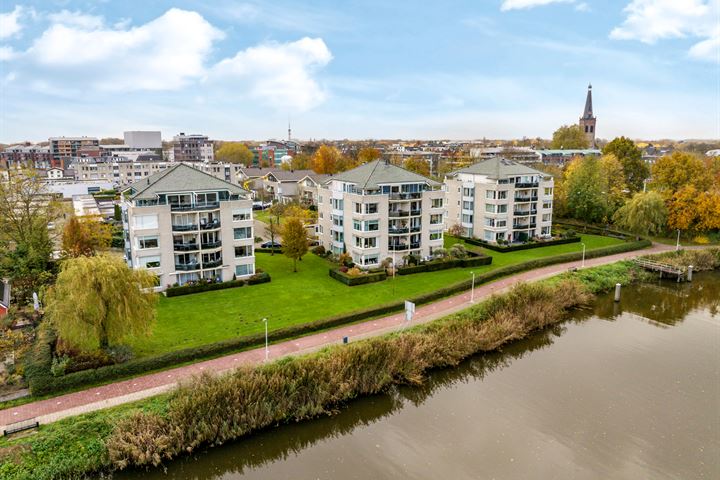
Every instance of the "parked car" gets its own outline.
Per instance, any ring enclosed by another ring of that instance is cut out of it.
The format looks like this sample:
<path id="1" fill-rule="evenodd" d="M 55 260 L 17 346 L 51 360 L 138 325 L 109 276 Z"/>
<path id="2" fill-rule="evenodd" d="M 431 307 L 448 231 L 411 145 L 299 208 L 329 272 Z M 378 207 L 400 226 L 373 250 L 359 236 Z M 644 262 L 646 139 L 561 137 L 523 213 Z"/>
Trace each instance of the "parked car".
<path id="1" fill-rule="evenodd" d="M 268 241 L 261 244 L 261 248 L 280 248 L 282 247 L 280 243 L 276 242 Z"/>
<path id="2" fill-rule="evenodd" d="M 254 203 L 253 201 L 252 209 L 255 210 L 264 210 L 272 206 L 272 203 L 264 203 L 259 201 L 255 201 Z"/>

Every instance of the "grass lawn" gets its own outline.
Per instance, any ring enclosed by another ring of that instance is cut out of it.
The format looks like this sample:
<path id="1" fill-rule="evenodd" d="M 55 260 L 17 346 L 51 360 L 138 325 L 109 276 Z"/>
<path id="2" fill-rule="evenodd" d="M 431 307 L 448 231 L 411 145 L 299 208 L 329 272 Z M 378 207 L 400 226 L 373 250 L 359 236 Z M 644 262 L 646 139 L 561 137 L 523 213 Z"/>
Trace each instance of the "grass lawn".
<path id="1" fill-rule="evenodd" d="M 580 243 L 574 243 L 506 253 L 482 250 L 493 257 L 493 263 L 487 266 L 460 268 L 397 277 L 378 283 L 348 287 L 328 276 L 329 262 L 309 253 L 298 264 L 298 273 L 292 273 L 292 261 L 283 255 L 256 254 L 256 266 L 271 274 L 272 279 L 270 283 L 169 298 L 161 297 L 158 308 L 158 318 L 151 337 L 135 340 L 132 344 L 138 356 L 154 355 L 173 350 L 197 346 L 226 339 L 260 332 L 264 330 L 262 319 L 268 317 L 270 329 L 316 320 L 426 293 L 468 278 L 471 270 L 479 273 L 504 266 L 523 262 L 535 258 L 580 251 Z M 588 250 L 618 244 L 621 240 L 593 235 L 582 235 Z M 449 244 L 456 243 L 451 238 Z"/>
<path id="2" fill-rule="evenodd" d="M 270 222 L 270 217 L 271 217 L 269 209 L 263 210 L 257 210 L 253 211 L 253 218 L 267 224 L 271 223 Z M 280 224 L 284 223 L 286 217 L 280 217 Z M 273 217 L 273 222 L 277 222 L 276 218 Z"/>

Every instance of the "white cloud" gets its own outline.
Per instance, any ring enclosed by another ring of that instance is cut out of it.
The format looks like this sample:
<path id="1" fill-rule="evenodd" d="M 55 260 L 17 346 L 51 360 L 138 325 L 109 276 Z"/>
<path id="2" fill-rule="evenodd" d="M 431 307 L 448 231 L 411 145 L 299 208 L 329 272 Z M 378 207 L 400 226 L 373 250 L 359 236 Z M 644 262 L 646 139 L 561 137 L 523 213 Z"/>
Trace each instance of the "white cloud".
<path id="1" fill-rule="evenodd" d="M 543 6 L 555 3 L 574 3 L 574 0 L 504 0 L 501 6 L 501 11 L 506 11 L 513 10 L 535 8 L 533 7 Z"/>
<path id="2" fill-rule="evenodd" d="M 101 18 L 70 12 L 60 12 L 55 18 L 55 22 L 36 40 L 27 52 L 28 58 L 40 67 L 53 70 L 59 77 L 78 84 L 89 83 L 98 89 L 112 91 L 149 90 L 168 90 L 180 88 L 188 83 L 205 75 L 205 61 L 215 40 L 223 38 L 224 34 L 209 23 L 199 13 L 172 8 L 158 18 L 138 27 L 115 29 L 105 27 Z"/>
<path id="3" fill-rule="evenodd" d="M 0 39 L 4 39 L 12 37 L 21 31 L 22 25 L 18 22 L 23 10 L 22 6 L 17 5 L 11 12 L 5 13 L 0 13 Z"/>
<path id="4" fill-rule="evenodd" d="M 77 27 L 88 30 L 101 29 L 105 23 L 103 17 L 94 15 L 84 14 L 80 12 L 71 12 L 67 10 L 63 10 L 59 12 L 50 14 L 47 16 L 51 23 L 56 24 L 61 24 L 66 26 Z"/>
<path id="5" fill-rule="evenodd" d="M 610 37 L 614 39 L 631 40 L 638 40 L 644 43 L 653 44 L 661 39 L 676 38 L 693 38 L 701 40 L 690 49 L 689 54 L 696 58 L 717 60 L 720 49 L 720 0 L 633 0 L 623 9 L 627 16 L 622 25 L 615 28 L 610 32 Z"/>
<path id="6" fill-rule="evenodd" d="M 575 6 L 575 10 L 578 11 L 583 12 L 587 12 L 591 11 L 591 9 L 589 5 L 585 2 L 581 2 Z"/>
<path id="7" fill-rule="evenodd" d="M 312 75 L 316 70 L 328 64 L 332 59 L 332 54 L 322 39 L 306 37 L 294 42 L 284 43 L 269 43 L 252 47 L 237 53 L 234 57 L 223 60 L 214 67 L 210 75 L 210 80 L 221 82 L 232 81 L 234 88 L 246 89 L 250 97 L 258 99 L 273 106 L 301 110 L 312 108 L 326 99 L 326 92 Z"/>
<path id="8" fill-rule="evenodd" d="M 8 61 L 13 59 L 17 56 L 17 52 L 14 51 L 12 47 L 4 46 L 0 46 L 0 61 Z"/>

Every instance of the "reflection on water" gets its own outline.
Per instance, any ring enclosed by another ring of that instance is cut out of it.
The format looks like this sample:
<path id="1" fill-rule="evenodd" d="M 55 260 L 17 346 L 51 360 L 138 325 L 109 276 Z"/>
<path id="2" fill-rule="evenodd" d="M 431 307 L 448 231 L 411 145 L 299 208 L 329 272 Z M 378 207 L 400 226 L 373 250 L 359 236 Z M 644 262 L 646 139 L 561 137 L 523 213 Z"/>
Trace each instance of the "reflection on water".
<path id="1" fill-rule="evenodd" d="M 356 400 L 333 416 L 277 427 L 239 441 L 177 460 L 160 469 L 121 473 L 116 478 L 230 479 L 257 478 L 455 478 L 720 478 L 720 422 L 717 410 L 720 405 L 720 317 L 720 274 L 701 274 L 691 284 L 660 283 L 625 287 L 619 307 L 608 294 L 598 299 L 594 306 L 574 314 L 571 320 L 504 348 L 502 352 L 477 356 L 456 368 L 433 372 L 421 388 L 395 388 L 387 394 Z"/>

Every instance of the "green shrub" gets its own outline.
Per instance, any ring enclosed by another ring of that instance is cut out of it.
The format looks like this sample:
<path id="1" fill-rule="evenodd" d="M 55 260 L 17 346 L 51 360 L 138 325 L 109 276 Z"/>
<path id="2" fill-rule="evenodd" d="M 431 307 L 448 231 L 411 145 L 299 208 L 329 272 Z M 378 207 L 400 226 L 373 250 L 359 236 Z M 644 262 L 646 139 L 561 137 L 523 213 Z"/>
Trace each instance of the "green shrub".
<path id="1" fill-rule="evenodd" d="M 256 247 L 255 249 L 254 247 L 254 252 L 259 253 L 282 253 L 282 250 L 278 248 L 268 248 Z"/>
<path id="2" fill-rule="evenodd" d="M 424 265 L 406 266 L 402 267 L 398 267 L 396 271 L 397 275 L 406 275 L 416 273 L 427 272 L 428 268 L 427 264 L 422 264 Z"/>
<path id="3" fill-rule="evenodd" d="M 186 285 L 174 287 L 170 287 L 165 290 L 165 295 L 168 297 L 172 297 L 186 295 L 195 293 L 241 287 L 245 285 L 245 280 L 233 280 L 226 282 L 211 283 L 192 285 Z"/>
<path id="4" fill-rule="evenodd" d="M 330 277 L 348 286 L 353 286 L 384 281 L 387 277 L 386 271 L 382 270 L 375 273 L 370 273 L 354 276 L 340 270 L 330 268 L 329 273 Z"/>

